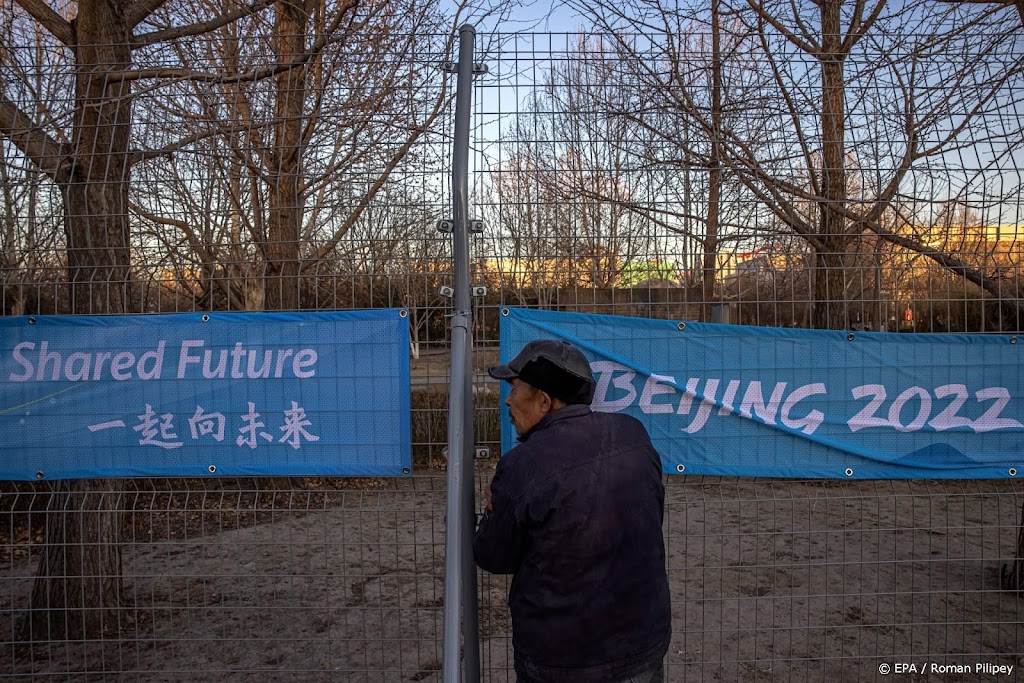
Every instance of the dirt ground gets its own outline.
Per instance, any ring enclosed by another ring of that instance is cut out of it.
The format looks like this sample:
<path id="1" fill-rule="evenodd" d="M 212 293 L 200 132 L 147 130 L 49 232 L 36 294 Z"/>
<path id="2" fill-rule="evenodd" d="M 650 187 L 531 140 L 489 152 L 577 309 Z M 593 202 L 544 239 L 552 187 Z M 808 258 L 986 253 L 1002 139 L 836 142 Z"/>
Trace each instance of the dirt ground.
<path id="1" fill-rule="evenodd" d="M 817 482 L 669 477 L 666 532 L 675 634 L 667 659 L 669 681 L 766 680 L 884 680 L 879 667 L 902 665 L 927 670 L 911 680 L 1016 680 L 1023 664 L 1022 598 L 1000 589 L 999 568 L 1013 559 L 1023 491 L 1018 482 Z M 188 510 L 161 503 L 148 509 L 149 522 L 123 548 L 126 607 L 119 613 L 120 631 L 89 642 L 20 643 L 17 626 L 26 616 L 36 553 L 5 552 L 0 581 L 0 679 L 67 681 L 440 681 L 444 580 L 444 473 L 425 473 L 386 488 L 331 489 L 330 495 L 280 497 L 257 515 L 239 515 L 250 499 L 231 491 L 192 493 L 186 506 L 207 511 L 190 519 Z M 483 681 L 510 681 L 510 622 L 505 604 L 507 577 L 479 576 Z M 1010 676 L 977 673 L 980 666 L 1014 666 Z M 488 481 L 490 464 L 481 463 L 478 487 Z M 970 666 L 971 674 L 950 673 L 952 666 Z"/>

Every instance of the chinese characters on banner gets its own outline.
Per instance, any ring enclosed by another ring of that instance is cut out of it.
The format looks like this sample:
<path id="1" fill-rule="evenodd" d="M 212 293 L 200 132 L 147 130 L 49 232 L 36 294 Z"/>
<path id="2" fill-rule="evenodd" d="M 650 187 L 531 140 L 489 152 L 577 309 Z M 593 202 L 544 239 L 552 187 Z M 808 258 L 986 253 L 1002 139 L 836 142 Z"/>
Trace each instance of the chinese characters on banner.
<path id="1" fill-rule="evenodd" d="M 176 416 L 172 413 L 157 413 L 150 404 L 146 404 L 144 412 L 137 416 L 138 424 L 131 429 L 140 433 L 139 445 L 159 447 L 165 449 L 175 449 L 184 446 L 184 441 L 178 439 L 174 422 Z M 283 433 L 276 443 L 286 443 L 295 449 L 299 449 L 303 441 L 317 442 L 320 438 L 306 430 L 313 424 L 307 419 L 305 411 L 297 402 L 292 401 L 290 409 L 283 411 L 283 423 L 279 428 Z M 205 411 L 202 406 L 196 406 L 195 412 L 187 421 L 192 441 L 207 437 L 217 442 L 224 442 L 226 419 L 223 413 Z M 270 443 L 275 442 L 275 435 L 261 430 L 266 427 L 254 403 L 249 402 L 247 411 L 240 416 L 244 424 L 238 429 L 237 446 L 246 446 L 254 450 L 259 443 L 258 437 Z M 86 426 L 90 432 L 126 427 L 124 420 L 113 420 Z"/>

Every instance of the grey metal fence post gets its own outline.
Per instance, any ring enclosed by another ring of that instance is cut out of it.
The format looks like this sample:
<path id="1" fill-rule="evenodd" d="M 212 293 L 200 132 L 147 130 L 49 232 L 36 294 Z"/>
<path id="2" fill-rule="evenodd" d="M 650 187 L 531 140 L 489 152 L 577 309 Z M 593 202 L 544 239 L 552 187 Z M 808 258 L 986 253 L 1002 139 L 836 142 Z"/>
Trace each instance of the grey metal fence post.
<path id="1" fill-rule="evenodd" d="M 472 91 L 475 28 L 468 23 L 460 27 L 452 172 L 453 212 L 454 308 L 451 327 L 451 366 L 449 396 L 444 630 L 443 679 L 446 683 L 459 683 L 462 679 L 460 644 L 465 648 L 465 682 L 475 683 L 480 677 L 476 584 L 476 575 L 471 546 L 475 519 L 472 404 L 472 352 L 469 265 L 468 184 L 469 132 Z"/>

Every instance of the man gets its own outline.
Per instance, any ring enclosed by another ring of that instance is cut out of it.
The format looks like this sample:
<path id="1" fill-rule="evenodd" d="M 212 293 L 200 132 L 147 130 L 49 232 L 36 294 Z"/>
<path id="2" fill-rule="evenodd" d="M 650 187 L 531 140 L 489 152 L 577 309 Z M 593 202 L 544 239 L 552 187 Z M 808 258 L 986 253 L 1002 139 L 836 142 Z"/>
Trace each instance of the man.
<path id="1" fill-rule="evenodd" d="M 529 342 L 511 363 L 489 368 L 490 376 L 512 383 L 506 401 L 520 444 L 502 457 L 487 493 L 486 511 L 475 534 L 474 552 L 477 565 L 492 573 L 514 573 L 509 599 L 512 618 L 515 667 L 519 683 L 615 683 L 630 681 L 657 683 L 663 680 L 663 661 L 671 636 L 670 605 L 662 530 L 664 495 L 660 460 L 643 425 L 631 416 L 591 412 L 595 384 L 587 358 L 571 344 L 553 339 Z"/>

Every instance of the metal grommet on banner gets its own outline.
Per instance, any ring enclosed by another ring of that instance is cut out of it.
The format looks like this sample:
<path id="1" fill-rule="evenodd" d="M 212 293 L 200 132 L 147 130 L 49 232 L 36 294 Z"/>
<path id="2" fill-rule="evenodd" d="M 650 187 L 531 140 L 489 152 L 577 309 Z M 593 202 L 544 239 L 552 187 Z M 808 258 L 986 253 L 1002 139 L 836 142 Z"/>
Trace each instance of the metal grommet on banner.
<path id="1" fill-rule="evenodd" d="M 851 333 L 850 332 L 847 336 L 847 340 L 849 341 L 853 341 L 855 338 L 855 334 Z"/>
<path id="2" fill-rule="evenodd" d="M 681 331 L 684 330 L 686 326 L 684 322 L 679 322 L 677 325 L 677 329 Z"/>
<path id="3" fill-rule="evenodd" d="M 510 312 L 508 308 L 504 308 L 502 309 L 501 310 L 501 315 L 504 316 L 508 316 Z"/>
<path id="4" fill-rule="evenodd" d="M 408 467 L 403 467 L 403 474 L 410 474 L 411 472 L 410 468 Z"/>
<path id="5" fill-rule="evenodd" d="M 213 474 L 217 472 L 217 467 L 214 465 L 210 465 L 208 468 L 209 473 Z"/>
<path id="6" fill-rule="evenodd" d="M 1017 473 L 1017 472 L 1016 468 L 1011 468 L 1007 471 L 1010 477 L 1015 477 Z"/>
<path id="7" fill-rule="evenodd" d="M 408 310 L 406 309 L 401 309 L 399 312 L 399 316 L 405 319 L 408 315 Z"/>
<path id="8" fill-rule="evenodd" d="M 205 322 L 209 322 L 210 318 L 211 317 L 207 314 L 205 314 L 202 316 L 202 320 L 205 324 Z"/>
<path id="9" fill-rule="evenodd" d="M 28 321 L 29 325 L 34 325 L 36 322 L 36 318 L 33 316 L 32 316 L 28 318 Z"/>
<path id="10" fill-rule="evenodd" d="M 685 470 L 685 465 L 681 464 L 679 464 L 675 467 L 678 473 L 683 473 Z"/>
<path id="11" fill-rule="evenodd" d="M 853 476 L 854 472 L 852 468 L 847 468 L 845 471 L 845 475 L 848 477 Z"/>
<path id="12" fill-rule="evenodd" d="M 1010 341 L 1011 344 L 1016 344 L 1017 342 L 1017 336 L 1012 336 L 1009 341 Z"/>
<path id="13" fill-rule="evenodd" d="M 36 474 L 36 479 L 41 480 L 42 480 L 45 476 L 43 471 L 37 471 Z"/>

